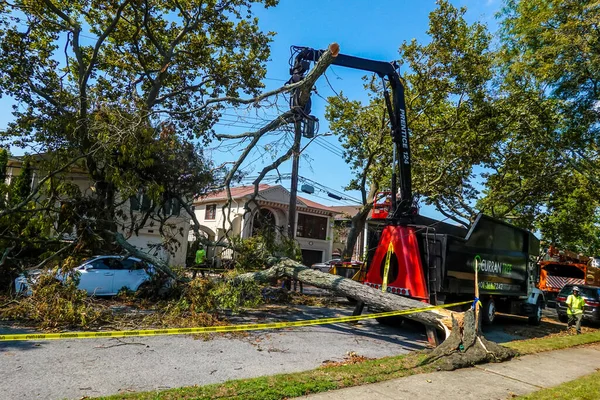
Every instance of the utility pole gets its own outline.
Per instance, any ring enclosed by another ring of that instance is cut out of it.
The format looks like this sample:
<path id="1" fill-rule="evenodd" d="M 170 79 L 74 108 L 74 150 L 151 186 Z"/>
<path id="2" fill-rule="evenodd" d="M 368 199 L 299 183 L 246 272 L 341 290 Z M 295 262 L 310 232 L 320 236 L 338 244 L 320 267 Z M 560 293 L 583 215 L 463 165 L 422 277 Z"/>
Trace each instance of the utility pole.
<path id="1" fill-rule="evenodd" d="M 297 198 L 298 180 L 299 170 L 300 148 L 302 133 L 301 121 L 297 120 L 294 124 L 295 130 L 294 143 L 292 151 L 293 155 L 293 159 L 290 194 L 288 225 L 288 236 L 291 240 L 295 237 L 296 229 L 296 212 Z"/>

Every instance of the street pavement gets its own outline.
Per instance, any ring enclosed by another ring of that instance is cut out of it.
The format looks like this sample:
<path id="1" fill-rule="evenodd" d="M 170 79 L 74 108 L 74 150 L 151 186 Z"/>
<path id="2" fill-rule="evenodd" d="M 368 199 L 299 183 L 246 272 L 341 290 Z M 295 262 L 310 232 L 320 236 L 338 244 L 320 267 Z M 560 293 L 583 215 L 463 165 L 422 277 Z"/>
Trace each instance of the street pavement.
<path id="1" fill-rule="evenodd" d="M 356 324 L 343 324 L 254 332 L 236 335 L 213 335 L 210 340 L 188 336 L 164 336 L 118 339 L 91 339 L 47 341 L 0 342 L 0 400 L 24 399 L 73 399 L 139 391 L 147 391 L 223 382 L 228 380 L 311 370 L 328 361 L 341 361 L 351 352 L 372 358 L 403 354 L 423 348 L 428 344 L 423 327 L 407 327 L 401 330 L 379 324 L 372 319 Z M 345 309 L 297 306 L 292 314 L 261 315 L 265 321 L 324 318 L 351 314 L 352 308 Z M 9 328 L 0 326 L 0 333 L 23 333 Z M 248 322 L 234 319 L 234 323 Z"/>
<path id="2" fill-rule="evenodd" d="M 72 399 L 138 391 L 147 391 L 224 382 L 228 380 L 304 371 L 316 368 L 326 361 L 342 361 L 350 353 L 372 358 L 404 354 L 427 347 L 427 342 L 424 330 L 421 325 L 405 323 L 400 329 L 380 324 L 373 320 L 366 320 L 356 324 L 342 324 L 267 331 L 260 331 L 237 335 L 214 335 L 208 340 L 187 335 L 117 339 L 91 339 L 50 341 L 0 342 L 0 399 Z M 322 307 L 297 306 L 284 310 L 262 311 L 232 318 L 234 324 L 322 318 L 350 315 L 353 307 Z M 527 327 L 525 322 L 506 319 L 495 326 L 484 331 L 486 338 L 500 343 L 522 339 L 511 327 Z M 5 323 L 0 323 L 0 333 L 25 333 Z"/>
<path id="3" fill-rule="evenodd" d="M 393 399 L 397 400 L 408 399 L 414 400 L 423 399 L 464 400 L 472 399 L 483 400 L 504 400 L 561 384 L 595 372 L 600 366 L 600 345 L 588 346 L 547 352 L 524 356 L 500 364 L 486 364 L 470 368 L 447 372 L 438 372 L 415 375 L 378 383 L 321 393 L 300 398 L 310 400 L 339 400 Z"/>

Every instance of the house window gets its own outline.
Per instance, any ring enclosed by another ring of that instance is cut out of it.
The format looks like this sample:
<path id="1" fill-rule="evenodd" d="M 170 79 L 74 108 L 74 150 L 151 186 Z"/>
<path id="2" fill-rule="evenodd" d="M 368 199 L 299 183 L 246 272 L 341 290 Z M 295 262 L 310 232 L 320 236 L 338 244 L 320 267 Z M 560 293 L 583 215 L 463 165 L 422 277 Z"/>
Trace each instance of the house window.
<path id="1" fill-rule="evenodd" d="M 325 240 L 327 236 L 327 224 L 328 220 L 326 217 L 322 217 L 306 214 L 298 213 L 297 236 L 300 237 L 316 239 Z"/>
<path id="2" fill-rule="evenodd" d="M 152 207 L 152 201 L 148 195 L 141 192 L 134 196 L 130 197 L 130 204 L 131 210 L 136 211 L 149 211 Z"/>
<path id="3" fill-rule="evenodd" d="M 170 199 L 165 202 L 165 203 L 163 207 L 163 212 L 165 215 L 178 216 L 180 215 L 180 205 L 178 199 Z"/>
<path id="4" fill-rule="evenodd" d="M 141 192 L 134 196 L 130 197 L 130 204 L 131 210 L 144 212 L 149 211 L 155 207 L 155 204 L 147 194 Z M 167 216 L 171 215 L 174 216 L 180 216 L 180 205 L 178 199 L 170 199 L 165 202 L 163 206 L 162 213 Z M 158 212 L 159 207 L 156 207 L 155 211 Z"/>
<path id="5" fill-rule="evenodd" d="M 205 218 L 205 220 L 214 220 L 216 217 L 216 204 L 206 205 Z"/>

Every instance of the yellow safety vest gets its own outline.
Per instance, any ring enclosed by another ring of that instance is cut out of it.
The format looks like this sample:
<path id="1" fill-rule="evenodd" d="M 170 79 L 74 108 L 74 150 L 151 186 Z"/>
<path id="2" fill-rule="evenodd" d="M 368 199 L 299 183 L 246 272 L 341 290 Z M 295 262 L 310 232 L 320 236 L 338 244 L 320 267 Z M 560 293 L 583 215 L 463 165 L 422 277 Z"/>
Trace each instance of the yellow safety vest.
<path id="1" fill-rule="evenodd" d="M 203 249 L 199 249 L 196 253 L 195 262 L 196 264 L 200 264 L 204 263 L 206 256 L 206 251 Z"/>
<path id="2" fill-rule="evenodd" d="M 583 308 L 585 304 L 585 301 L 583 297 L 570 294 L 572 295 L 569 295 L 566 301 L 567 306 L 571 305 L 571 307 L 568 307 L 567 312 L 569 314 L 575 314 L 573 315 L 582 314 L 583 312 Z"/>

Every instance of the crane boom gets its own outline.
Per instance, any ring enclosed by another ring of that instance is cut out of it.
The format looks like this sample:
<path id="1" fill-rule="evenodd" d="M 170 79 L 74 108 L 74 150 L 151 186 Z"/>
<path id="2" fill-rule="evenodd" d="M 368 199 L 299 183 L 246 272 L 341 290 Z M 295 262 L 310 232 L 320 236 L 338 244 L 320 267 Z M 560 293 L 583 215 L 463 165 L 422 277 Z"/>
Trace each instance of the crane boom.
<path id="1" fill-rule="evenodd" d="M 386 62 L 367 59 L 342 54 L 338 54 L 331 64 L 360 70 L 372 72 L 389 82 L 392 94 L 391 99 L 387 90 L 384 85 L 384 94 L 391 125 L 391 135 L 394 145 L 394 153 L 392 171 L 392 212 L 387 220 L 394 224 L 410 222 L 413 214 L 412 210 L 413 202 L 411 175 L 411 154 L 403 84 L 397 71 L 397 62 Z M 306 47 L 292 46 L 297 53 L 290 73 L 292 77 L 289 82 L 297 82 L 304 78 L 304 74 L 309 70 L 311 61 L 316 62 L 324 54 L 325 50 L 317 50 Z M 395 195 L 398 191 L 399 183 L 399 202 Z"/>

